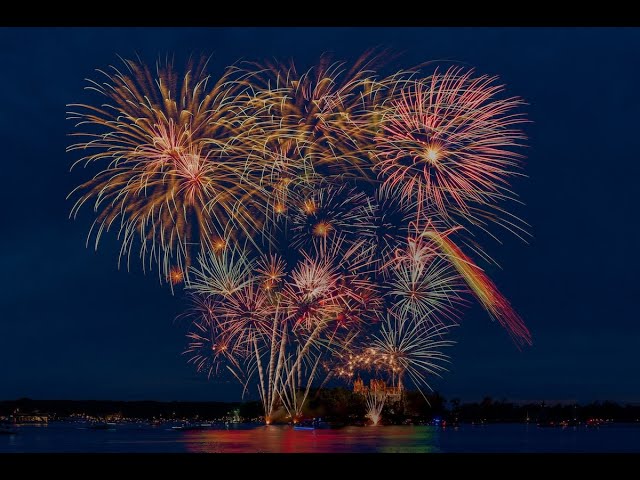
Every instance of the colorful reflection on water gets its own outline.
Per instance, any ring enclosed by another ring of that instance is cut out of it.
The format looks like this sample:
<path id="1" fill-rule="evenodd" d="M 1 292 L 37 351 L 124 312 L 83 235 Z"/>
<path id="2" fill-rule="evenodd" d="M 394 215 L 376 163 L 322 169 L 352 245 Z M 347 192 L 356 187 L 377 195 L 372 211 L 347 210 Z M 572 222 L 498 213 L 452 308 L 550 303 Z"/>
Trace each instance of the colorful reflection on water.
<path id="1" fill-rule="evenodd" d="M 169 452 L 220 453 L 251 453 L 255 452 L 276 453 L 412 452 L 417 453 L 440 452 L 640 452 L 640 424 L 618 424 L 599 427 L 540 428 L 534 425 L 510 424 L 480 426 L 462 425 L 457 428 L 445 428 L 426 426 L 395 426 L 361 427 L 307 431 L 294 430 L 291 426 L 273 426 L 233 424 L 227 427 L 219 425 L 212 429 L 185 431 L 173 430 L 170 425 L 118 424 L 114 430 L 92 430 L 78 424 L 53 422 L 44 426 L 24 425 L 17 427 L 18 433 L 14 435 L 0 435 L 0 452 L 112 452 L 162 453 Z"/>
<path id="2" fill-rule="evenodd" d="M 218 430 L 185 432 L 185 441 L 188 451 L 213 453 L 222 452 L 229 453 L 238 452 L 291 453 L 351 452 L 417 452 L 422 453 L 438 451 L 437 444 L 437 430 L 433 427 L 346 427 L 338 430 L 324 429 L 309 431 L 296 430 L 288 426 L 262 426 L 249 430 Z"/>

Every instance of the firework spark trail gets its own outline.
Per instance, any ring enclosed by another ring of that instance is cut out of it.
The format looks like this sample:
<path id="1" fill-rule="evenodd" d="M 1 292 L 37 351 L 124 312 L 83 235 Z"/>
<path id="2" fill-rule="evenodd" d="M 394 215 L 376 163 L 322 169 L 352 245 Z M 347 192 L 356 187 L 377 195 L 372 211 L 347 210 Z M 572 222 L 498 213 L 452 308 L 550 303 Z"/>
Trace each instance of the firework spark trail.
<path id="1" fill-rule="evenodd" d="M 367 411 L 366 415 L 372 422 L 373 426 L 378 426 L 382 416 L 381 414 L 385 404 L 387 397 L 386 391 L 378 388 L 372 388 L 367 392 L 366 401 Z M 377 383 L 373 384 L 377 386 Z"/>
<path id="2" fill-rule="evenodd" d="M 355 335 L 347 336 L 340 336 L 336 330 L 331 328 L 331 322 L 329 318 L 317 323 L 312 331 L 298 335 L 298 341 L 296 349 L 286 359 L 283 365 L 280 388 L 281 399 L 284 407 L 295 422 L 302 417 L 302 410 L 311 390 L 314 381 L 320 372 L 325 357 L 335 355 L 339 352 L 344 352 L 349 346 Z M 306 377 L 306 383 L 302 380 Z"/>
<path id="3" fill-rule="evenodd" d="M 290 323 L 297 345 L 287 356 L 283 364 L 284 372 L 281 382 L 282 403 L 294 419 L 300 415 L 313 383 L 326 357 L 349 348 L 361 325 L 368 320 L 367 314 L 374 312 L 375 301 L 370 298 L 369 283 L 365 280 L 359 279 L 357 273 L 363 260 L 357 255 L 358 247 L 353 246 L 343 253 L 342 239 L 338 238 L 329 248 L 315 247 L 311 253 L 301 251 L 302 257 L 285 282 L 282 292 L 282 304 Z M 365 314 L 364 304 L 372 311 Z M 303 372 L 307 382 L 303 382 Z"/>
<path id="4" fill-rule="evenodd" d="M 206 373 L 209 377 L 220 373 L 220 367 L 224 366 L 244 387 L 243 393 L 246 393 L 254 381 L 263 405 L 266 422 L 270 423 L 275 411 L 285 396 L 284 390 L 288 386 L 282 381 L 286 371 L 285 359 L 286 349 L 291 340 L 286 319 L 281 313 L 276 305 L 264 305 L 256 303 L 248 308 L 254 317 L 248 319 L 246 306 L 234 309 L 233 295 L 220 301 L 194 294 L 192 309 L 188 316 L 193 318 L 187 337 L 189 343 L 184 353 L 189 355 L 188 363 L 193 364 L 198 372 Z M 230 321 L 230 316 L 236 316 L 235 321 Z M 236 301 L 243 301 L 241 296 Z"/>
<path id="5" fill-rule="evenodd" d="M 307 382 L 305 386 L 302 379 L 303 375 L 304 363 L 298 360 L 303 358 L 300 348 L 285 359 L 281 384 L 281 398 L 283 406 L 295 424 L 302 418 L 302 410 L 320 362 L 320 357 L 316 356 L 315 360 L 312 364 L 310 373 L 306 376 Z"/>
<path id="6" fill-rule="evenodd" d="M 276 313 L 273 319 L 271 337 L 268 342 L 262 342 L 259 346 L 257 338 L 254 342 L 254 355 L 248 359 L 248 363 L 254 367 L 259 373 L 258 384 L 258 391 L 263 404 L 265 416 L 265 421 L 268 425 L 272 422 L 273 416 L 279 404 L 283 402 L 287 385 L 282 380 L 286 372 L 285 365 L 286 348 L 290 340 L 289 335 L 288 325 L 284 316 L 280 314 L 276 306 Z M 252 374 L 246 376 L 245 389 L 248 389 Z"/>
<path id="7" fill-rule="evenodd" d="M 271 416 L 276 407 L 278 401 L 281 401 L 283 396 L 279 389 L 282 384 L 282 369 L 284 365 L 288 335 L 288 327 L 286 321 L 280 316 L 276 316 L 273 326 L 272 338 L 269 347 L 269 354 L 267 396 L 263 396 L 263 402 L 265 406 L 265 417 L 268 423 Z M 261 390 L 265 391 L 264 385 Z"/>
<path id="8" fill-rule="evenodd" d="M 502 326 L 506 329 L 516 342 L 532 345 L 531 335 L 523 321 L 513 309 L 507 300 L 482 270 L 468 257 L 461 251 L 449 237 L 450 231 L 442 234 L 432 230 L 425 231 L 422 235 L 435 241 L 449 260 L 463 277 L 478 299 L 493 319 L 497 319 Z"/>

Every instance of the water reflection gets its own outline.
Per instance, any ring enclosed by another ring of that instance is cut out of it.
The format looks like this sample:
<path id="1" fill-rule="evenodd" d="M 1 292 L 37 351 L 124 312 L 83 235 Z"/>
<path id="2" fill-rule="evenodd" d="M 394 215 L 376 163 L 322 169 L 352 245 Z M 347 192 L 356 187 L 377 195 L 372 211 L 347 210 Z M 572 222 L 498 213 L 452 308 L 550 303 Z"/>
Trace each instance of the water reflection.
<path id="1" fill-rule="evenodd" d="M 289 426 L 262 426 L 249 430 L 215 430 L 186 432 L 183 440 L 189 452 L 216 453 L 221 452 L 230 453 L 253 452 L 276 453 L 328 453 L 351 452 L 439 452 L 437 430 L 433 427 L 346 427 L 338 430 L 322 429 L 311 431 L 298 431 Z"/>
<path id="2" fill-rule="evenodd" d="M 619 424 L 598 428 L 539 428 L 535 425 L 503 424 L 482 426 L 464 425 L 454 429 L 422 426 L 347 427 L 333 430 L 297 431 L 287 426 L 230 425 L 228 430 L 222 425 L 210 430 L 176 431 L 168 425 L 118 424 L 115 430 L 90 430 L 85 425 L 52 422 L 42 427 L 27 425 L 19 426 L 17 435 L 0 435 L 0 452 L 133 452 L 148 453 L 171 452 L 209 452 L 242 453 L 247 452 L 292 453 L 325 452 L 640 452 L 640 424 Z"/>

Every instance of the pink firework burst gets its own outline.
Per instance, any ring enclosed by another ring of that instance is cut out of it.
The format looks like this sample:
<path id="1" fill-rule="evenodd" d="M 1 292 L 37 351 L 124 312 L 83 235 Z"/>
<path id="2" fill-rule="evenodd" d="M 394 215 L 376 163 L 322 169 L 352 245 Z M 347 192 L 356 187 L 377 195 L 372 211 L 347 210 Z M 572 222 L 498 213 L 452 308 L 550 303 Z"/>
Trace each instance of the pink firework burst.
<path id="1" fill-rule="evenodd" d="M 219 303 L 216 312 L 219 320 L 220 330 L 224 332 L 224 336 L 233 353 L 237 353 L 241 355 L 247 355 L 250 351 L 256 338 L 268 337 L 272 328 L 273 319 L 276 313 L 276 308 L 268 297 L 266 292 L 258 285 L 250 284 L 245 286 Z"/>
<path id="2" fill-rule="evenodd" d="M 324 322 L 329 318 L 335 317 L 341 312 L 340 297 L 344 294 L 339 287 L 339 276 L 336 268 L 328 258 L 316 258 L 306 255 L 291 273 L 291 280 L 284 285 L 283 294 L 284 305 L 295 327 L 302 326 L 307 329 L 312 329 L 314 325 Z"/>
<path id="3" fill-rule="evenodd" d="M 469 204 L 491 205 L 502 199 L 513 198 L 514 194 L 509 189 L 508 178 L 519 165 L 520 155 L 512 150 L 526 138 L 516 126 L 524 122 L 522 114 L 512 112 L 523 103 L 521 99 L 514 97 L 503 99 L 495 98 L 504 88 L 495 84 L 496 77 L 482 76 L 474 79 L 471 72 L 463 73 L 461 68 L 451 68 L 444 73 L 436 72 L 428 78 L 409 82 L 399 92 L 384 116 L 379 133 L 376 137 L 377 157 L 376 166 L 383 190 L 397 192 L 403 201 L 448 217 L 452 208 L 465 215 L 469 215 Z"/>
<path id="4" fill-rule="evenodd" d="M 198 372 L 205 373 L 209 377 L 218 373 L 221 365 L 227 362 L 235 364 L 235 360 L 232 355 L 216 315 L 217 303 L 209 298 L 196 295 L 192 295 L 192 307 L 184 317 L 191 321 L 191 327 L 187 334 L 188 344 L 183 354 L 189 355 L 188 363 L 193 364 Z"/>

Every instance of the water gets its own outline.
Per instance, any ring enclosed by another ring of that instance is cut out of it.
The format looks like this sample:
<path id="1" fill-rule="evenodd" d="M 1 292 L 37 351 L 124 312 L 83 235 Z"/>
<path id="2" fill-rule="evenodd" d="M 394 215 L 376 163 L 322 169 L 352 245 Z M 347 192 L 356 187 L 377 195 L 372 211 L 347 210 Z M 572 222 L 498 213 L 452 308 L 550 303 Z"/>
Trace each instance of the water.
<path id="1" fill-rule="evenodd" d="M 564 452 L 640 452 L 640 424 L 617 424 L 594 427 L 540 428 L 534 425 L 512 424 L 479 426 L 465 425 L 455 428 L 419 426 L 346 427 L 334 430 L 297 431 L 288 426 L 234 426 L 212 430 L 192 431 L 173 431 L 169 427 L 132 424 L 118 425 L 115 430 L 89 430 L 77 424 L 53 423 L 47 425 L 25 425 L 18 427 L 17 435 L 0 435 L 0 452 L 224 452 L 228 453 L 259 452 L 299 453 L 306 452 Z"/>

